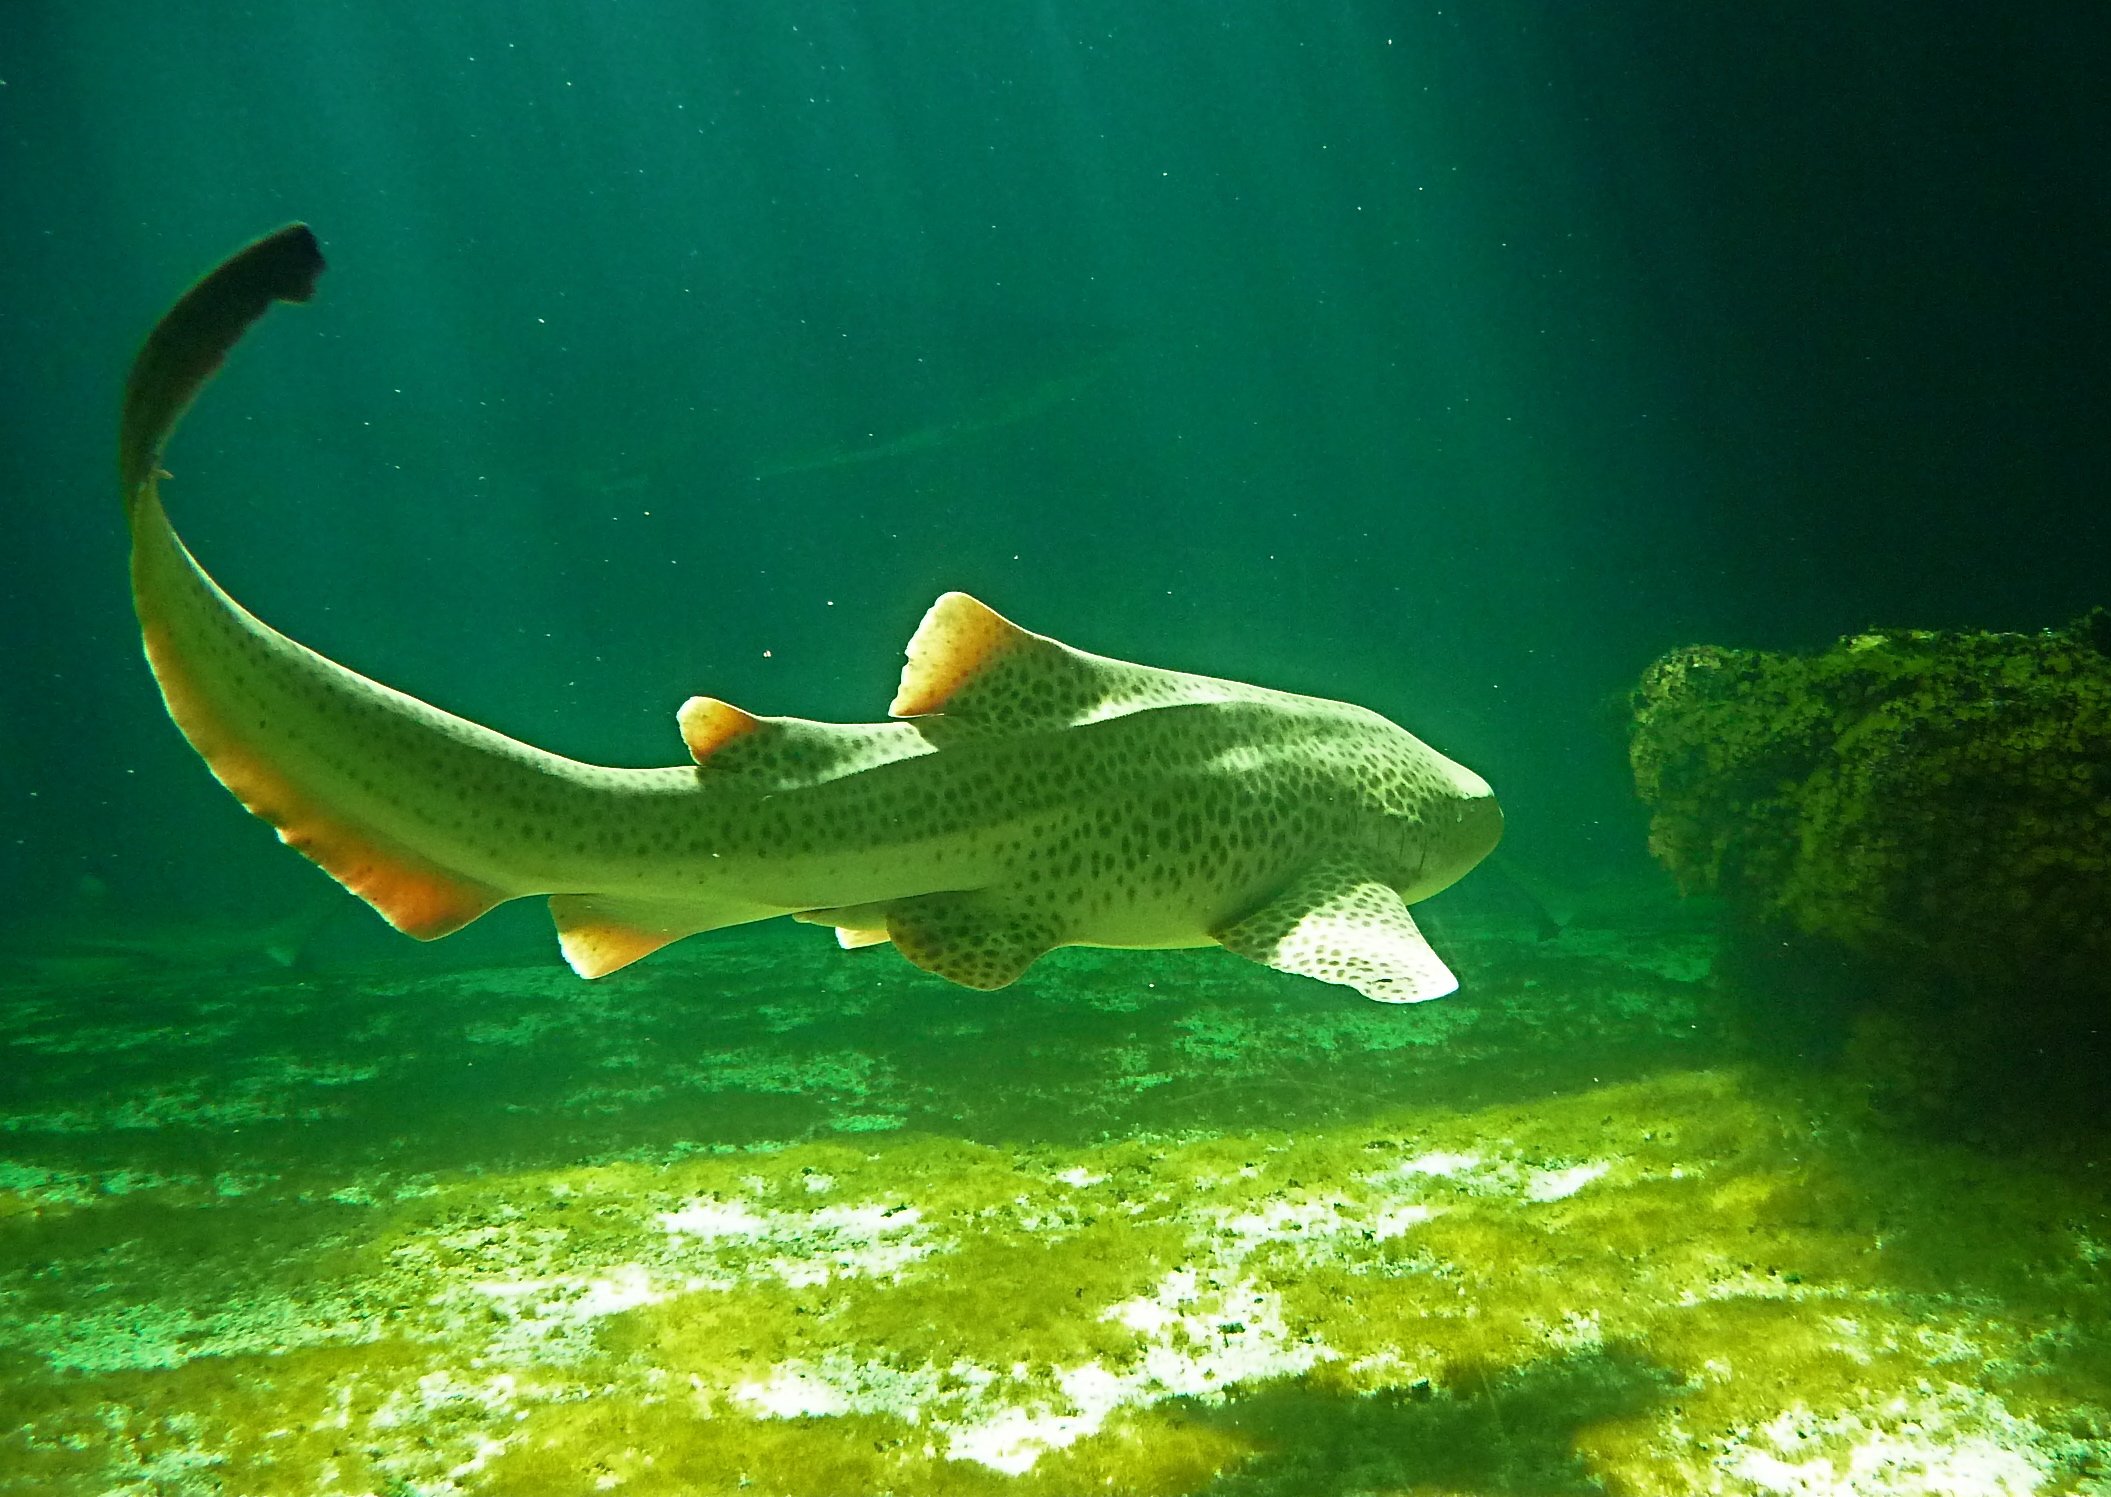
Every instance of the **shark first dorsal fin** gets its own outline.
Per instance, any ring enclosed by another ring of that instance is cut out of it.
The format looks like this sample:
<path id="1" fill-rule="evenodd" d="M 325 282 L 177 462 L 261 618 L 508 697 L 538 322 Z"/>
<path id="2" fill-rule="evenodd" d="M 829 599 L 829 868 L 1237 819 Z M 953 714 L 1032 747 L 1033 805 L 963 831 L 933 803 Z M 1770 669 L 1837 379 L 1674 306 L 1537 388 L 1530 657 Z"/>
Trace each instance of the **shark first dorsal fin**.
<path id="1" fill-rule="evenodd" d="M 1327 861 L 1309 870 L 1273 899 L 1239 921 L 1213 933 L 1226 949 L 1273 968 L 1347 986 L 1379 1002 L 1416 1003 L 1445 996 L 1457 990 L 1458 981 L 1420 932 L 1397 890 L 1352 865 Z"/>
<path id="2" fill-rule="evenodd" d="M 1023 629 L 964 592 L 946 592 L 929 609 L 906 647 L 906 661 L 889 714 L 900 719 L 953 711 L 974 712 L 978 699 L 1012 695 L 1001 690 L 1009 677 L 1056 678 L 1065 673 L 1059 644 Z"/>
<path id="3" fill-rule="evenodd" d="M 964 592 L 942 595 L 927 612 L 908 645 L 900 685 L 888 712 L 895 718 L 942 718 L 947 725 L 981 735 L 1049 731 L 1090 723 L 1153 707 L 1228 700 L 1263 693 L 1259 689 L 1093 655 L 1024 629 Z"/>

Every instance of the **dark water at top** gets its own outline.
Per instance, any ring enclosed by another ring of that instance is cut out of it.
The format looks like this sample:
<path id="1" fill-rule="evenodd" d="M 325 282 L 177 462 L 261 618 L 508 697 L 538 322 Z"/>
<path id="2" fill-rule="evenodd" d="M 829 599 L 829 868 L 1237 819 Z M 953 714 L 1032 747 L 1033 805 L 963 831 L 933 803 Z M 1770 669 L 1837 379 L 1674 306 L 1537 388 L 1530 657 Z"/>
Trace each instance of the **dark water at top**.
<path id="1" fill-rule="evenodd" d="M 2091 6 L 1206 5 L 59 5 L 17 0 L 0 11 L 0 318 L 8 516 L 0 741 L 8 788 L 0 888 L 26 914 L 69 899 L 83 874 L 142 907 L 205 908 L 299 871 L 227 805 L 163 721 L 135 648 L 108 466 L 123 362 L 161 304 L 224 251 L 294 216 L 315 224 L 333 264 L 319 300 L 248 346 L 173 451 L 172 512 L 208 567 L 262 617 L 371 674 L 553 749 L 630 764 L 678 759 L 670 711 L 695 690 L 768 711 L 875 717 L 921 607 L 954 586 L 1085 648 L 1368 702 L 1489 775 L 1510 808 L 1511 846 L 1555 865 L 1632 857 L 1636 833 L 1607 706 L 1651 655 L 1684 640 L 1808 644 L 1874 622 L 2036 628 L 2103 600 L 2107 372 L 2104 18 Z"/>

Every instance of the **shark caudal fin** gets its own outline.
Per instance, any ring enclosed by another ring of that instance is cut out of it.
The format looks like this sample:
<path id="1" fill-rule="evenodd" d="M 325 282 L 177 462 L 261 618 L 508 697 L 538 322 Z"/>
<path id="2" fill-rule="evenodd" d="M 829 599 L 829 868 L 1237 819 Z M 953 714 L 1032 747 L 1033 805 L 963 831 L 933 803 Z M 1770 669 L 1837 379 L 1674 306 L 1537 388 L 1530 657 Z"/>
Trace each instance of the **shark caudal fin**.
<path id="1" fill-rule="evenodd" d="M 368 680 L 270 629 L 233 602 L 200 568 L 166 520 L 159 495 L 160 455 L 174 427 L 246 331 L 277 301 L 307 301 L 324 265 L 312 231 L 297 223 L 250 244 L 197 283 L 161 319 L 137 355 L 125 389 L 118 462 L 132 540 L 132 583 L 145 649 L 171 717 L 220 781 L 282 837 L 409 934 L 428 939 L 454 931 L 504 899 L 528 892 L 502 850 L 475 841 L 476 808 L 496 792 L 520 796 L 566 763 Z"/>
<path id="2" fill-rule="evenodd" d="M 196 283 L 163 315 L 135 357 L 127 379 L 121 416 L 119 454 L 121 484 L 128 510 L 153 489 L 161 452 L 178 422 L 245 332 L 277 301 L 308 302 L 325 266 L 316 237 L 307 225 L 295 223 L 251 243 Z"/>

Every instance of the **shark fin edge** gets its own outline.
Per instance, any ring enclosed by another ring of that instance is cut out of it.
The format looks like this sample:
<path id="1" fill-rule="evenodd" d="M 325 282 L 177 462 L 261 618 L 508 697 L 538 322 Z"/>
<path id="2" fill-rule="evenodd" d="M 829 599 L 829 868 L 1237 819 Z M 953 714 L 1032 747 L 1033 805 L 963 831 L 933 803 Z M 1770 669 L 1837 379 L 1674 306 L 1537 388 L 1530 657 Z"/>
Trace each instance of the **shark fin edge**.
<path id="1" fill-rule="evenodd" d="M 564 958 L 579 976 L 590 979 L 610 974 L 704 927 L 688 927 L 684 922 L 671 922 L 618 901 L 590 895 L 552 895 L 548 902 Z"/>
<path id="2" fill-rule="evenodd" d="M 309 301 L 325 265 L 315 234 L 304 224 L 294 223 L 268 234 L 235 253 L 193 285 L 158 322 L 134 359 L 124 392 L 119 441 L 120 480 L 128 507 L 153 479 L 163 446 L 179 420 L 249 327 L 277 301 Z"/>
<path id="3" fill-rule="evenodd" d="M 839 947 L 844 950 L 862 949 L 888 943 L 890 939 L 885 908 L 876 904 L 797 911 L 791 916 L 795 922 L 833 927 Z"/>
<path id="4" fill-rule="evenodd" d="M 921 734 L 903 724 L 844 724 L 789 717 L 760 717 L 715 698 L 699 696 L 685 702 L 677 715 L 680 732 L 696 766 L 708 778 L 767 793 L 805 788 L 901 758 L 930 751 Z"/>
<path id="5" fill-rule="evenodd" d="M 789 913 L 785 909 L 725 899 L 694 898 L 677 901 L 595 894 L 562 893 L 550 895 L 548 903 L 564 957 L 579 976 L 592 979 L 607 975 L 690 935 Z"/>
<path id="6" fill-rule="evenodd" d="M 686 746 L 697 764 L 704 766 L 723 746 L 764 728 L 763 719 L 716 698 L 696 696 L 688 699 L 677 712 L 677 723 Z"/>
<path id="7" fill-rule="evenodd" d="M 1015 913 L 979 891 L 934 893 L 896 901 L 886 906 L 886 930 L 895 947 L 914 965 L 955 984 L 983 991 L 999 990 L 1017 981 L 1034 962 L 1061 942 L 1034 920 Z"/>
<path id="8" fill-rule="evenodd" d="M 890 705 L 888 715 L 898 718 L 921 717 L 943 712 L 964 687 L 1019 648 L 1044 642 L 966 593 L 956 591 L 943 594 L 926 613 L 909 643 L 897 693 Z"/>
<path id="9" fill-rule="evenodd" d="M 421 940 L 434 940 L 462 928 L 512 895 L 402 847 L 385 835 L 321 804 L 255 750 L 212 709 L 203 692 L 195 690 L 178 652 L 170 647 L 156 620 L 147 618 L 143 630 L 146 653 L 172 719 L 214 775 L 246 809 L 272 826 L 282 840 L 370 905 L 397 930 Z"/>
<path id="10" fill-rule="evenodd" d="M 1322 863 L 1249 915 L 1212 933 L 1227 950 L 1278 970 L 1349 987 L 1367 998 L 1384 1003 L 1419 1003 L 1455 993 L 1460 983 L 1423 936 L 1396 890 L 1352 867 Z"/>
<path id="11" fill-rule="evenodd" d="M 966 593 L 950 592 L 936 600 L 908 644 L 899 689 L 888 710 L 892 717 L 915 719 L 940 747 L 954 734 L 977 737 L 1057 731 L 1157 707 L 1212 704 L 1264 695 L 1259 689 L 1094 655 L 1018 626 Z"/>

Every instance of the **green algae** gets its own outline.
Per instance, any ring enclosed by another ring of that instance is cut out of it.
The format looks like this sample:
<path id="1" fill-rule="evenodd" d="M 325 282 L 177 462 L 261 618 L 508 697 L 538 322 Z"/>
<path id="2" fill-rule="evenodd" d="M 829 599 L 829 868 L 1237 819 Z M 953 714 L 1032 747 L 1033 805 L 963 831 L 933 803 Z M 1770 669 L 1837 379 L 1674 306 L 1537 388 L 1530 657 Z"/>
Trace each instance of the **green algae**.
<path id="1" fill-rule="evenodd" d="M 1652 810 L 1651 848 L 1687 891 L 1721 890 L 1797 931 L 1896 958 L 1915 957 L 1985 978 L 2046 964 L 2076 942 L 2101 956 L 2104 903 L 2111 872 L 2111 788 L 2101 745 L 2111 736 L 2111 615 L 2098 613 L 2064 630 L 2027 635 L 1895 630 L 1851 636 L 1822 651 L 1800 655 L 1691 646 L 1652 663 L 1635 695 L 1630 757 L 1639 793 Z"/>
<path id="2" fill-rule="evenodd" d="M 1602 940 L 1576 951 L 1490 932 L 1458 941 L 1468 984 L 1435 1044 L 1412 1012 L 1362 1007 L 1297 1028 L 1330 994 L 1263 974 L 1197 965 L 1192 1004 L 1161 997 L 1180 963 L 1136 959 L 1160 986 L 1124 1007 L 1096 958 L 1075 969 L 1098 997 L 1081 1026 L 1058 979 L 968 1030 L 956 993 L 908 977 L 835 1025 L 788 1023 L 783 1001 L 698 1003 L 696 974 L 631 985 L 621 1027 L 597 988 L 577 1021 L 531 982 L 532 1025 L 504 1031 L 504 976 L 365 997 L 364 1013 L 441 1008 L 416 1044 L 375 1045 L 361 1023 L 297 1044 L 274 1018 L 214 1041 L 233 1074 L 280 1074 L 296 1110 L 332 1093 L 356 1102 L 297 1131 L 121 1129 L 126 1087 L 185 1086 L 204 1075 L 197 1046 L 143 1069 L 25 1096 L 24 1116 L 62 1111 L 109 1126 L 15 1132 L 0 1191 L 0 1492 L 770 1492 L 1885 1491 L 1923 1487 L 2042 1493 L 2101 1491 L 2111 1447 L 2107 1201 L 2086 1156 L 2027 1164 L 1873 1131 L 1851 1095 L 1746 1069 L 1708 1028 L 1701 993 Z M 639 1039 L 636 1097 L 574 1112 L 583 1067 Z M 473 1082 L 483 1124 L 463 1129 L 459 1093 L 408 1085 L 501 1052 L 514 1059 Z M 825 1009 L 834 953 L 772 948 L 769 982 L 802 972 Z M 846 1134 L 837 1119 L 884 1107 L 905 1127 Z M 697 1078 L 702 1056 L 762 1055 L 767 1065 Z M 775 1090 L 799 1056 L 815 1058 L 813 1095 Z M 1063 1126 L 1035 1127 L 1054 1108 L 999 1094 L 1068 1092 Z M 137 998 L 139 1023 L 168 1024 L 182 997 Z M 374 1087 L 397 1109 L 385 1119 L 361 1111 Z"/>
<path id="3" fill-rule="evenodd" d="M 1637 790 L 1651 811 L 1650 848 L 1685 890 L 1720 893 L 1726 902 L 1725 992 L 1744 1008 L 1747 1032 L 1795 1055 L 1843 1061 L 1874 1111 L 1909 1123 L 1971 1128 L 2101 1127 L 2098 1079 L 2111 1059 L 2111 921 L 2111 758 L 2111 615 L 2100 610 L 2065 629 L 2019 634 L 1886 630 L 1849 637 L 1824 650 L 1791 654 L 1690 646 L 1650 665 L 1634 695 L 1630 755 Z"/>

